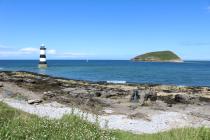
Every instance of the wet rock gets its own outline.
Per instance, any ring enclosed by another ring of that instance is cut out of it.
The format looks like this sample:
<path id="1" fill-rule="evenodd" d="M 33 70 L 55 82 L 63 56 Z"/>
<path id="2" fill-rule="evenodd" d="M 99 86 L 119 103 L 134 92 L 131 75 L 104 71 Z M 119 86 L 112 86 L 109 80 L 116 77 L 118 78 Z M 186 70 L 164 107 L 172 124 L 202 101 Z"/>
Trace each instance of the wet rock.
<path id="1" fill-rule="evenodd" d="M 8 81 L 9 77 L 8 75 L 4 73 L 0 73 L 0 81 Z"/>
<path id="2" fill-rule="evenodd" d="M 99 91 L 95 92 L 95 96 L 98 97 L 102 96 L 101 95 L 101 92 L 97 92 Z"/>
<path id="3" fill-rule="evenodd" d="M 95 97 L 94 96 L 94 94 L 79 94 L 79 97 L 82 98 L 87 99 Z"/>
<path id="4" fill-rule="evenodd" d="M 149 105 L 153 102 L 157 100 L 157 93 L 150 90 L 143 90 L 141 91 L 137 90 L 133 90 L 133 92 L 130 99 L 131 102 L 140 102 L 141 105 Z"/>
<path id="5" fill-rule="evenodd" d="M 153 102 L 157 100 L 157 93 L 151 90 L 143 90 L 145 91 L 141 91 L 140 96 L 140 104 L 143 105 L 149 105 Z"/>
<path id="6" fill-rule="evenodd" d="M 23 82 L 27 83 L 31 83 L 32 84 L 36 83 L 36 81 L 31 79 L 23 79 Z"/>
<path id="7" fill-rule="evenodd" d="M 94 106 L 100 105 L 104 107 L 107 107 L 111 105 L 112 104 L 111 100 L 105 100 L 100 98 L 94 97 L 96 98 L 91 98 L 87 99 L 86 103 L 85 104 L 93 107 Z"/>
<path id="8" fill-rule="evenodd" d="M 138 108 L 139 107 L 135 104 L 131 105 L 129 105 L 129 108 L 132 110 L 134 110 Z"/>
<path id="9" fill-rule="evenodd" d="M 58 96 L 60 97 L 56 97 L 56 101 L 59 101 L 63 103 L 71 103 L 72 101 L 72 99 L 68 97 L 64 96 Z"/>
<path id="10" fill-rule="evenodd" d="M 193 104 L 197 102 L 199 102 L 199 97 L 185 94 L 179 94 L 175 95 L 175 96 L 174 100 L 179 103 L 188 104 Z"/>
<path id="11" fill-rule="evenodd" d="M 172 90 L 164 89 L 163 92 L 168 93 L 172 93 L 173 91 Z"/>
<path id="12" fill-rule="evenodd" d="M 47 82 L 48 85 L 56 86 L 60 86 L 60 82 L 57 81 L 52 78 L 46 77 L 48 78 L 44 78 L 40 80 L 44 83 Z"/>
<path id="13" fill-rule="evenodd" d="M 42 102 L 42 100 L 40 99 L 30 99 L 32 100 L 28 100 L 28 104 L 38 104 Z"/>
<path id="14" fill-rule="evenodd" d="M 102 97 L 109 98 L 120 95 L 118 93 L 118 92 L 111 90 L 110 91 L 109 90 L 102 92 L 105 94 L 102 94 Z"/>
<path id="15" fill-rule="evenodd" d="M 20 83 L 25 81 L 22 79 L 24 78 L 20 78 L 10 77 L 12 78 L 8 78 L 7 81 Z"/>
<path id="16" fill-rule="evenodd" d="M 69 84 L 63 83 L 61 83 L 61 86 L 66 87 L 66 88 L 69 87 Z"/>
<path id="17" fill-rule="evenodd" d="M 139 91 L 138 90 L 134 90 L 131 96 L 130 101 L 133 102 L 138 102 L 140 98 Z"/>
<path id="18" fill-rule="evenodd" d="M 134 119 L 142 119 L 147 121 L 151 121 L 151 120 L 148 115 L 140 112 L 138 112 L 136 113 L 131 114 L 130 113 L 129 118 Z"/>
<path id="19" fill-rule="evenodd" d="M 71 97 L 76 98 L 80 95 L 78 93 L 70 92 L 68 93 Z"/>
<path id="20" fill-rule="evenodd" d="M 210 98 L 208 97 L 201 97 L 203 96 L 199 97 L 199 100 L 203 102 L 210 102 Z"/>
<path id="21" fill-rule="evenodd" d="M 159 100 L 163 101 L 169 105 L 176 104 L 176 100 L 175 102 L 174 97 L 173 95 L 168 95 L 166 96 L 158 96 L 158 100 Z"/>
<path id="22" fill-rule="evenodd" d="M 167 107 L 173 107 L 173 105 L 171 104 L 167 104 Z"/>
<path id="23" fill-rule="evenodd" d="M 145 92 L 145 97 L 144 95 L 145 100 L 146 100 L 150 99 L 152 101 L 156 101 L 157 99 L 157 93 L 151 90 L 149 90 Z"/>
<path id="24" fill-rule="evenodd" d="M 78 88 L 74 90 L 69 93 L 80 94 L 86 94 L 90 93 L 86 90 L 82 88 Z"/>
<path id="25" fill-rule="evenodd" d="M 70 92 L 75 90 L 75 88 L 65 88 L 61 90 L 65 92 Z"/>
<path id="26" fill-rule="evenodd" d="M 43 96 L 51 98 L 56 96 L 56 94 L 51 91 L 47 91 L 49 92 L 44 92 L 44 95 Z"/>

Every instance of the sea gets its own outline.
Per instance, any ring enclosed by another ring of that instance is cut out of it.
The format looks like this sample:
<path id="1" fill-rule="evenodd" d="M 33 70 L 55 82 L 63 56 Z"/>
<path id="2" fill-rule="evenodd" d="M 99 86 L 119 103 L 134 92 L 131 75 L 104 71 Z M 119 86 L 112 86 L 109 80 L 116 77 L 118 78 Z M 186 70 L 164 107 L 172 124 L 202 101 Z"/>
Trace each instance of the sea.
<path id="1" fill-rule="evenodd" d="M 178 86 L 210 86 L 210 61 L 186 61 L 182 63 L 150 62 L 136 62 L 124 60 L 88 60 L 90 61 L 82 60 L 47 60 L 48 68 L 44 69 L 38 69 L 38 60 L 0 60 L 0 71 L 26 71 L 33 72 L 50 75 L 52 76 L 78 80 L 83 80 L 95 82 L 121 83 L 129 83 L 152 84 L 177 85 Z"/>

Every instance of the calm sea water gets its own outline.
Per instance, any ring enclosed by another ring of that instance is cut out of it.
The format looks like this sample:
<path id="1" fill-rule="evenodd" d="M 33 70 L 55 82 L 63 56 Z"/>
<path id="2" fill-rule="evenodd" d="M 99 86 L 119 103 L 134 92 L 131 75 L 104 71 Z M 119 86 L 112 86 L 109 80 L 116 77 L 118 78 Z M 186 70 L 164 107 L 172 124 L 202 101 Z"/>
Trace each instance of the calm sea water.
<path id="1" fill-rule="evenodd" d="M 16 71 L 27 71 L 41 73 L 59 77 L 63 77 L 73 79 L 95 81 L 124 81 L 134 83 L 144 83 L 163 84 L 167 84 L 189 86 L 210 86 L 210 62 L 206 61 L 187 61 L 183 63 L 159 63 L 123 61 L 97 61 L 93 60 L 88 62 L 84 61 L 60 60 L 49 60 L 48 63 L 49 67 L 47 69 L 41 70 L 37 68 L 38 61 L 32 60 L 0 60 L 0 71 L 5 71 L 9 70 Z"/>

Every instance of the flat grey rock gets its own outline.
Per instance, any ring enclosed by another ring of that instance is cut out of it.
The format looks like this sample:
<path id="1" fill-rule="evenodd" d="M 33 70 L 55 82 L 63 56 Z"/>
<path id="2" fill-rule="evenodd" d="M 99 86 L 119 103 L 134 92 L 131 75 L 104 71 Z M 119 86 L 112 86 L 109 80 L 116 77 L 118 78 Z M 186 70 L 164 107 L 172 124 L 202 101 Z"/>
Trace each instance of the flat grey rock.
<path id="1" fill-rule="evenodd" d="M 38 104 L 42 102 L 42 100 L 40 99 L 30 99 L 32 100 L 28 100 L 28 104 Z"/>

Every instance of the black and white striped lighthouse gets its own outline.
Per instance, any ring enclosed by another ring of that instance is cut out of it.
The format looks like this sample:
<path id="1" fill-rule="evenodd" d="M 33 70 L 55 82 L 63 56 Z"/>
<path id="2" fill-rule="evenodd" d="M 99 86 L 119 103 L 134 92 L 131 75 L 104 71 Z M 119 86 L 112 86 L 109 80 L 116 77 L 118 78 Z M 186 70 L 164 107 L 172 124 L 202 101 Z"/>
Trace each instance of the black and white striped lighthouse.
<path id="1" fill-rule="evenodd" d="M 38 67 L 41 68 L 47 68 L 46 55 L 46 49 L 43 43 L 40 48 L 40 59 Z"/>

